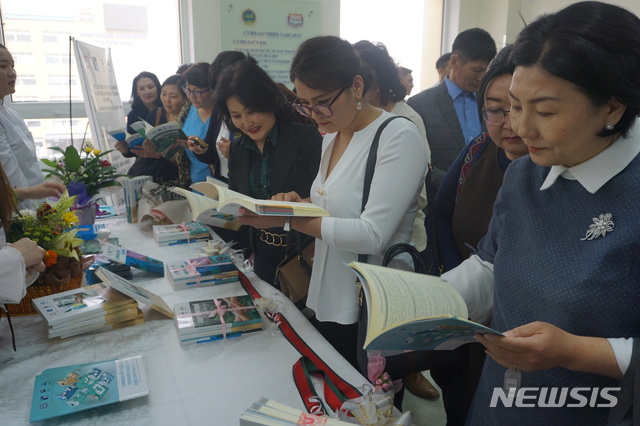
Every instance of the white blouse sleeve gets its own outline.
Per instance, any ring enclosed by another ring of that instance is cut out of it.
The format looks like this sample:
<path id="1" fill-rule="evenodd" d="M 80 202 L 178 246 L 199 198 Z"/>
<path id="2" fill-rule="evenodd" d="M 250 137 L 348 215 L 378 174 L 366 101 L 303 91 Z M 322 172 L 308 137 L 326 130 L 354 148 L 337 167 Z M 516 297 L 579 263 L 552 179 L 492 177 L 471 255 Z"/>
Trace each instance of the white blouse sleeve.
<path id="1" fill-rule="evenodd" d="M 336 246 L 353 253 L 375 255 L 380 253 L 387 247 L 398 227 L 412 207 L 415 211 L 418 195 L 423 185 L 427 170 L 426 151 L 417 128 L 411 123 L 394 123 L 400 120 L 394 120 L 382 133 L 369 197 L 365 209 L 359 218 L 322 218 L 322 238 L 329 246 Z M 365 158 L 358 161 L 366 161 Z"/>
<path id="2" fill-rule="evenodd" d="M 481 324 L 487 324 L 491 318 L 493 307 L 493 294 L 494 284 L 493 265 L 483 260 L 477 255 L 472 255 L 457 267 L 443 274 L 440 278 L 448 282 L 461 294 L 467 305 L 470 319 Z"/>
<path id="3" fill-rule="evenodd" d="M 26 295 L 26 289 L 27 285 L 26 280 L 26 266 L 22 254 L 11 246 L 6 246 L 0 249 L 0 303 L 19 303 L 22 298 Z M 30 277 L 33 283 L 33 277 Z"/>

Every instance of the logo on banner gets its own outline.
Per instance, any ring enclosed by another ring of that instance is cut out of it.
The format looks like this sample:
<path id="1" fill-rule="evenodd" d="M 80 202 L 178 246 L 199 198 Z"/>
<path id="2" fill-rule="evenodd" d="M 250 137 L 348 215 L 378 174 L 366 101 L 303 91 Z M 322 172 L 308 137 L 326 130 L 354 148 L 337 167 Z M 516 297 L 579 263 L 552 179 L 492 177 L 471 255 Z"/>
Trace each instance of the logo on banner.
<path id="1" fill-rule="evenodd" d="M 292 27 L 297 28 L 303 25 L 303 15 L 299 13 L 289 13 L 288 16 L 288 25 Z"/>
<path id="2" fill-rule="evenodd" d="M 250 9 L 247 9 L 243 11 L 242 16 L 243 22 L 246 24 L 254 24 L 256 20 L 256 15 L 254 11 Z"/>
<path id="3" fill-rule="evenodd" d="M 541 387 L 523 387 L 518 389 L 510 388 L 507 393 L 501 388 L 494 388 L 493 394 L 489 405 L 492 409 L 500 405 L 507 407 L 513 407 L 514 405 L 521 408 L 532 407 L 550 407 L 554 408 L 565 407 L 615 407 L 619 399 L 611 393 L 620 392 L 621 387 L 608 387 L 600 388 L 578 387 L 573 388 Z"/>

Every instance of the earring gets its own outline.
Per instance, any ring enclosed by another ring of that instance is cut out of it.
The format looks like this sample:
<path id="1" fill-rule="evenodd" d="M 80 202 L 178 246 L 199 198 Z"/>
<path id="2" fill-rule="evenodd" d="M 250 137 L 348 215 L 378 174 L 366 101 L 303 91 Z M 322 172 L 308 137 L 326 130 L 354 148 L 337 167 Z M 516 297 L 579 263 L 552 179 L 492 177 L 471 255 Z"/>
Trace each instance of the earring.
<path id="1" fill-rule="evenodd" d="M 356 108 L 359 112 L 362 109 L 362 105 L 360 101 L 358 101 L 356 105 Z"/>
<path id="2" fill-rule="evenodd" d="M 609 131 L 610 131 L 614 129 L 614 124 L 608 122 L 607 124 L 606 122 L 605 129 Z"/>

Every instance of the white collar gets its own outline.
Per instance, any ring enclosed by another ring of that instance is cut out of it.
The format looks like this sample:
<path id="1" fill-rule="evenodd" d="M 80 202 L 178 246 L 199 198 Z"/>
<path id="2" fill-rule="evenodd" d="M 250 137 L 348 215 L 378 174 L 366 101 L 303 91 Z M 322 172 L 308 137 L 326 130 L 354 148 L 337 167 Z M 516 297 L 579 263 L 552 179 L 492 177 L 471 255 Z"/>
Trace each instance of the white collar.
<path id="1" fill-rule="evenodd" d="M 640 152 L 640 134 L 638 123 L 635 123 L 630 132 L 628 138 L 620 138 L 600 153 L 588 160 L 573 167 L 568 167 L 559 165 L 555 165 L 551 167 L 550 171 L 542 185 L 540 190 L 545 190 L 551 187 L 557 180 L 560 176 L 566 179 L 572 180 L 576 180 L 589 192 L 593 194 L 599 190 L 603 185 L 627 167 L 630 163 Z"/>

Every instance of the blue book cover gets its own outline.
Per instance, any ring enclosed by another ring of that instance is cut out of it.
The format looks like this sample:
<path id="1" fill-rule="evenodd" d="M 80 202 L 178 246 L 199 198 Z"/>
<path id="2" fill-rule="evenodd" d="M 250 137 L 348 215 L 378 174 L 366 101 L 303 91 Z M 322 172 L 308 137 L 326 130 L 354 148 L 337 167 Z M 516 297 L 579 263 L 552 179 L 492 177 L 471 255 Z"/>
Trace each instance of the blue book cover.
<path id="1" fill-rule="evenodd" d="M 86 410 L 148 395 L 148 385 L 146 371 L 142 355 L 128 358 L 72 365 L 47 369 L 35 378 L 30 418 L 30 422 L 34 422 L 75 413 Z"/>

